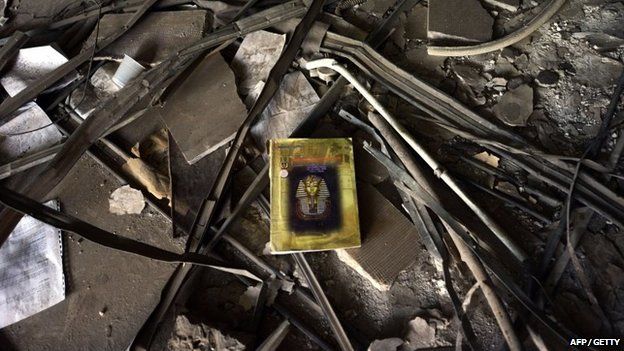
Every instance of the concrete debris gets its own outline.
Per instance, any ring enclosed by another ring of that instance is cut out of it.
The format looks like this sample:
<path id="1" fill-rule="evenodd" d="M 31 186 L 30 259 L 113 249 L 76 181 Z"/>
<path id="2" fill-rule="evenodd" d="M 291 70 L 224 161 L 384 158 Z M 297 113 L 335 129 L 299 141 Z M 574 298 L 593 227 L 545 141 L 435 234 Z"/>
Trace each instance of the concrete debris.
<path id="1" fill-rule="evenodd" d="M 440 346 L 449 346 L 449 344 L 440 341 L 436 337 L 439 331 L 447 329 L 449 322 L 440 317 L 430 317 L 429 320 L 417 316 L 408 323 L 407 331 L 404 338 L 391 338 L 380 340 L 376 340 L 370 344 L 368 351 L 413 351 L 434 348 Z M 440 313 L 436 310 L 432 310 L 436 314 Z"/>
<path id="2" fill-rule="evenodd" d="M 436 328 L 437 327 L 433 326 L 424 319 L 420 317 L 416 317 L 408 323 L 408 331 L 406 337 L 406 343 L 410 350 L 416 350 L 422 348 L 432 347 L 436 346 Z"/>
<path id="3" fill-rule="evenodd" d="M 508 11 L 512 12 L 516 12 L 519 9 L 520 5 L 520 0 L 484 0 L 485 3 L 498 8 Z"/>
<path id="4" fill-rule="evenodd" d="M 0 83 L 10 96 L 14 96 L 29 86 L 37 82 L 43 76 L 51 72 L 68 61 L 67 58 L 51 46 L 40 46 L 20 50 L 15 59 L 5 69 L 8 71 L 0 77 Z M 78 78 L 78 73 L 74 71 L 46 90 L 46 92 L 51 92 L 65 87 Z"/>
<path id="5" fill-rule="evenodd" d="M 252 135 L 256 141 L 260 150 L 264 151 L 267 141 L 271 139 L 284 138 L 288 137 L 305 117 L 306 117 L 320 99 L 302 72 L 297 71 L 284 76 L 279 89 L 251 130 Z M 249 108 L 251 107 L 261 92 L 264 83 L 260 82 L 248 96 L 245 102 Z"/>
<path id="6" fill-rule="evenodd" d="M 453 70 L 459 79 L 469 86 L 475 93 L 479 93 L 483 91 L 487 84 L 487 79 L 483 76 L 478 68 L 468 64 L 458 64 L 453 66 Z"/>
<path id="7" fill-rule="evenodd" d="M 109 211 L 114 214 L 120 215 L 131 214 L 140 214 L 145 206 L 145 201 L 143 195 L 139 190 L 131 188 L 128 184 L 117 189 L 110 195 L 109 202 Z"/>
<path id="8" fill-rule="evenodd" d="M 240 296 L 238 302 L 240 306 L 242 306 L 245 311 L 251 310 L 255 306 L 259 296 L 262 289 L 261 285 L 252 286 L 248 287 L 244 293 Z"/>
<path id="9" fill-rule="evenodd" d="M 159 112 L 188 163 L 193 164 L 232 140 L 247 115 L 245 107 L 237 94 L 234 75 L 221 55 L 217 54 L 206 57 L 192 70 L 184 81 L 173 89 L 166 99 L 164 107 Z"/>
<path id="10" fill-rule="evenodd" d="M 253 90 L 254 90 L 259 82 L 265 82 L 271 69 L 277 61 L 282 51 L 286 41 L 286 36 L 272 33 L 265 31 L 257 31 L 246 35 L 234 57 L 231 66 L 237 78 L 237 84 L 239 93 L 244 96 L 248 95 Z"/>
<path id="11" fill-rule="evenodd" d="M 150 12 L 140 21 L 115 42 L 97 54 L 103 56 L 111 56 L 117 59 L 122 59 L 125 55 L 129 55 L 142 64 L 151 65 L 160 62 L 176 52 L 190 45 L 201 38 L 205 30 L 207 11 L 198 10 Z M 108 37 L 123 27 L 133 15 L 131 12 L 122 14 L 107 14 L 103 16 L 99 24 L 99 40 Z M 85 43 L 84 48 L 90 47 L 95 41 L 96 31 L 95 29 Z"/>
<path id="12" fill-rule="evenodd" d="M 246 349 L 244 344 L 232 337 L 224 334 L 219 330 L 206 325 L 202 323 L 198 324 L 191 323 L 186 316 L 179 315 L 176 319 L 173 333 L 167 344 L 169 350 L 184 351 L 211 351 L 215 350 L 224 351 L 242 351 Z"/>
<path id="13" fill-rule="evenodd" d="M 376 288 L 383 291 L 388 290 L 400 272 L 408 268 L 415 260 L 414 254 L 421 245 L 419 235 L 410 221 L 373 187 L 364 183 L 358 183 L 358 197 L 360 216 L 360 227 L 362 238 L 362 244 L 360 248 L 348 249 L 341 249 L 336 251 L 339 259 L 367 280 Z"/>
<path id="14" fill-rule="evenodd" d="M 593 49 L 601 52 L 608 51 L 614 51 L 624 47 L 624 38 L 617 37 L 606 33 L 596 32 L 579 32 L 572 34 L 573 38 L 585 40 Z"/>
<path id="15" fill-rule="evenodd" d="M 606 57 L 602 57 L 594 55 L 586 55 L 588 56 L 578 58 L 574 63 L 574 67 L 576 71 L 575 80 L 581 84 L 591 87 L 598 88 L 615 84 L 624 67 L 620 61 Z"/>
<path id="16" fill-rule="evenodd" d="M 455 42 L 464 43 L 485 42 L 490 40 L 492 35 L 494 20 L 487 11 L 482 6 L 478 0 L 430 0 L 428 10 L 428 39 L 438 42 Z"/>
<path id="17" fill-rule="evenodd" d="M 399 338 L 387 338 L 389 339 L 378 340 L 374 340 L 369 346 L 367 350 L 370 351 L 397 351 L 399 347 L 405 344 L 403 340 Z"/>
<path id="18" fill-rule="evenodd" d="M 474 158 L 484 163 L 493 167 L 498 168 L 500 160 L 500 158 L 485 151 L 474 155 L 473 158 Z"/>
<path id="19" fill-rule="evenodd" d="M 540 86 L 545 87 L 552 87 L 556 85 L 559 81 L 560 75 L 557 71 L 549 70 L 542 70 L 535 79 L 536 83 Z"/>
<path id="20" fill-rule="evenodd" d="M 507 87 L 508 80 L 502 77 L 493 77 L 486 85 L 486 87 L 499 91 L 503 91 L 506 90 L 506 85 Z"/>
<path id="21" fill-rule="evenodd" d="M 529 118 L 533 111 L 533 89 L 529 86 L 525 84 L 518 87 L 505 93 L 493 108 L 494 114 L 503 122 L 511 126 L 525 126 Z"/>

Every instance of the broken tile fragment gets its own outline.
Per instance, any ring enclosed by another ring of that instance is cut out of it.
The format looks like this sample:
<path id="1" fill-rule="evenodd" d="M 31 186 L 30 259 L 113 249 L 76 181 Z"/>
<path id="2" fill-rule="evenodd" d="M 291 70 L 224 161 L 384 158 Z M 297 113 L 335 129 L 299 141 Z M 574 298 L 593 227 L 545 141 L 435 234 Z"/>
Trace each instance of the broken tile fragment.
<path id="1" fill-rule="evenodd" d="M 367 351 L 397 351 L 399 347 L 401 347 L 404 343 L 402 339 L 398 338 L 387 338 L 389 339 L 374 340 L 368 347 Z"/>
<path id="2" fill-rule="evenodd" d="M 6 66 L 6 71 L 0 79 L 0 82 L 10 96 L 15 96 L 21 91 L 39 80 L 43 76 L 50 73 L 60 66 L 67 62 L 67 58 L 51 46 L 41 46 L 31 48 L 21 49 L 14 60 Z M 68 85 L 73 81 L 78 78 L 78 73 L 74 71 L 46 90 L 48 92 L 62 88 Z"/>
<path id="3" fill-rule="evenodd" d="M 494 114 L 503 122 L 511 126 L 525 126 L 529 117 L 533 111 L 533 89 L 525 84 L 505 93 L 493 108 Z"/>
<path id="4" fill-rule="evenodd" d="M 305 76 L 300 71 L 296 71 L 285 75 L 278 90 L 258 120 L 251 128 L 251 133 L 255 140 L 260 150 L 264 151 L 266 143 L 269 139 L 287 138 L 311 111 L 319 100 L 319 97 Z M 252 106 L 262 90 L 264 83 L 260 83 L 250 94 L 246 100 L 248 108 Z"/>
<path id="5" fill-rule="evenodd" d="M 383 291 L 389 288 L 400 272 L 408 268 L 415 260 L 414 252 L 418 252 L 421 245 L 419 235 L 412 223 L 400 212 L 377 190 L 373 186 L 363 183 L 357 183 L 360 218 L 360 228 L 362 236 L 362 243 L 360 248 L 342 249 L 336 251 L 339 259 L 367 280 L 376 288 Z"/>
<path id="6" fill-rule="evenodd" d="M 485 42 L 491 40 L 494 20 L 481 4 L 478 0 L 429 0 L 428 25 L 428 39 L 438 42 L 453 42 L 464 43 Z"/>
<path id="7" fill-rule="evenodd" d="M 120 215 L 129 214 L 140 214 L 145 206 L 145 201 L 143 195 L 139 190 L 131 188 L 128 184 L 115 190 L 111 195 L 109 199 L 109 211 L 114 214 Z"/>
<path id="8" fill-rule="evenodd" d="M 245 345 L 235 338 L 226 334 L 220 330 L 202 323 L 196 324 L 192 324 L 186 316 L 178 315 L 176 319 L 172 334 L 167 342 L 167 349 L 182 351 L 215 350 L 242 351 L 246 349 Z"/>
<path id="9" fill-rule="evenodd" d="M 193 164 L 231 140 L 232 140 L 248 113 L 245 107 L 237 94 L 234 75 L 221 55 L 217 54 L 206 57 L 195 67 L 191 71 L 185 80 L 175 87 L 165 100 L 165 104 L 160 113 L 187 162 Z"/>
<path id="10" fill-rule="evenodd" d="M 457 64 L 453 66 L 453 70 L 457 76 L 459 78 L 465 83 L 474 91 L 477 93 L 479 93 L 483 91 L 487 83 L 486 78 L 482 76 L 479 69 L 471 65 L 465 64 Z"/>
<path id="11" fill-rule="evenodd" d="M 435 347 L 436 345 L 436 328 L 428 323 L 426 320 L 420 317 L 416 317 L 408 323 L 408 331 L 406 337 L 406 344 L 409 345 L 410 349 L 415 349 Z"/>
<path id="12" fill-rule="evenodd" d="M 152 64 L 157 63 L 202 38 L 205 28 L 207 11 L 201 10 L 150 12 L 139 22 L 113 43 L 97 54 L 104 56 L 111 56 L 122 58 L 124 54 L 129 55 L 139 62 L 145 64 Z M 129 12 L 122 14 L 108 14 L 103 16 L 99 25 L 99 40 L 115 33 L 121 29 L 134 14 Z M 94 30 L 84 46 L 86 48 L 91 46 L 94 42 L 96 31 Z"/>
<path id="13" fill-rule="evenodd" d="M 241 95 L 248 95 L 256 86 L 260 82 L 265 82 L 272 68 L 279 58 L 286 41 L 286 36 L 265 31 L 257 31 L 249 34 L 244 38 L 232 61 L 231 66 L 237 78 L 237 82 L 238 90 Z"/>

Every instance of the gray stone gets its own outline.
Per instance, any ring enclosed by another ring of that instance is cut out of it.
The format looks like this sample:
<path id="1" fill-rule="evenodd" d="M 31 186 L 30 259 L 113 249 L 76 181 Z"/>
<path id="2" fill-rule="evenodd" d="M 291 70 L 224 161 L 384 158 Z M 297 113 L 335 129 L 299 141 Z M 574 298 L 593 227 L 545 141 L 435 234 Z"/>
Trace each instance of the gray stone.
<path id="1" fill-rule="evenodd" d="M 458 78 L 459 78 L 478 94 L 483 91 L 487 83 L 487 79 L 481 75 L 480 70 L 476 67 L 466 64 L 458 64 L 453 66 L 453 69 Z"/>
<path id="2" fill-rule="evenodd" d="M 110 212 L 118 215 L 131 214 L 140 214 L 145 206 L 145 201 L 143 195 L 139 190 L 131 188 L 128 184 L 115 190 L 111 195 L 109 199 L 109 208 Z"/>
<path id="3" fill-rule="evenodd" d="M 525 84 L 518 87 L 505 93 L 493 108 L 494 114 L 503 122 L 511 126 L 525 126 L 528 119 L 533 111 L 533 89 L 529 86 Z"/>
<path id="4" fill-rule="evenodd" d="M 430 0 L 429 4 L 428 23 L 428 39 L 436 41 L 448 41 L 469 43 L 489 41 L 492 37 L 492 32 L 494 20 L 486 10 L 482 6 L 478 0 Z"/>

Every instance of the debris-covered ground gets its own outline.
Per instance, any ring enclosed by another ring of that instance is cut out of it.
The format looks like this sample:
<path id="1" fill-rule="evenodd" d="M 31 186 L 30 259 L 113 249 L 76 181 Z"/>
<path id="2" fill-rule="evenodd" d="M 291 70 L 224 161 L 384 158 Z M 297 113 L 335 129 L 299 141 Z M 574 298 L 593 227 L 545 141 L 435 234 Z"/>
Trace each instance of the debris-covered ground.
<path id="1" fill-rule="evenodd" d="M 624 214 L 623 179 L 624 2 L 611 0 L 313 0 L 309 1 L 115 0 L 63 1 L 22 0 L 1 2 L 0 38 L 0 245 L 0 350 L 353 350 L 521 350 L 616 349 L 624 336 Z M 276 198 L 268 185 L 292 172 L 287 160 L 272 160 L 268 151 L 271 140 L 289 138 L 350 138 L 353 148 L 361 247 L 275 255 Z M 17 238 L 18 222 L 33 218 L 62 231 L 53 253 L 37 246 L 36 232 Z"/>

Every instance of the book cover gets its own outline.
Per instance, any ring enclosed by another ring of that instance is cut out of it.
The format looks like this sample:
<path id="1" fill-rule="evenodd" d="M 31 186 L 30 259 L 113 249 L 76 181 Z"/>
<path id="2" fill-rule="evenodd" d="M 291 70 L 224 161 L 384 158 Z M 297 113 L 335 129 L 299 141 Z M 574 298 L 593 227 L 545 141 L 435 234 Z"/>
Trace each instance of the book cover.
<path id="1" fill-rule="evenodd" d="M 302 251 L 316 251 L 356 247 L 360 247 L 360 238 L 355 175 L 353 160 L 353 149 L 351 139 L 341 138 L 337 139 L 274 139 L 270 141 L 269 153 L 270 161 L 271 216 L 270 240 L 272 253 L 286 253 Z"/>

